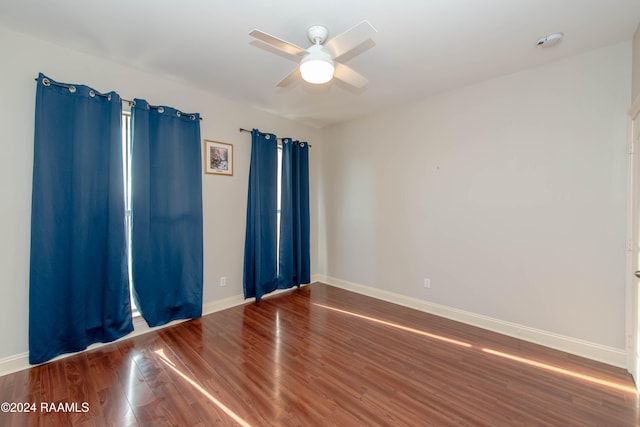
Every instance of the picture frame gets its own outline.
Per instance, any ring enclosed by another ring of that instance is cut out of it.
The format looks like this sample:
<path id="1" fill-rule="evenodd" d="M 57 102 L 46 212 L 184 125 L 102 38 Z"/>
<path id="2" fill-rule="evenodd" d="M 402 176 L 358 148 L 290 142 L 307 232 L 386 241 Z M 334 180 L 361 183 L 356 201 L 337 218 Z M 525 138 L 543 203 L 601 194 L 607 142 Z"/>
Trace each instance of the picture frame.
<path id="1" fill-rule="evenodd" d="M 228 143 L 221 142 L 210 140 L 204 140 L 204 153 L 205 173 L 210 174 L 232 176 L 233 174 L 233 145 Z"/>

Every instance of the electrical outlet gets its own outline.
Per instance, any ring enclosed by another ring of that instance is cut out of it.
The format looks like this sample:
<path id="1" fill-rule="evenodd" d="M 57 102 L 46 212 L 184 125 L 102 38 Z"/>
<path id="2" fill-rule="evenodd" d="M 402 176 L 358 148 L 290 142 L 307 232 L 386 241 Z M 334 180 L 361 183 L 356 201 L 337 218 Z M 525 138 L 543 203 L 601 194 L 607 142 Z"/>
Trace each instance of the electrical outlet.
<path id="1" fill-rule="evenodd" d="M 430 288 L 431 284 L 431 283 L 430 279 L 425 277 L 424 280 L 424 287 L 426 288 Z"/>
<path id="2" fill-rule="evenodd" d="M 226 286 L 226 276 L 221 276 L 219 281 L 219 285 L 222 286 Z"/>

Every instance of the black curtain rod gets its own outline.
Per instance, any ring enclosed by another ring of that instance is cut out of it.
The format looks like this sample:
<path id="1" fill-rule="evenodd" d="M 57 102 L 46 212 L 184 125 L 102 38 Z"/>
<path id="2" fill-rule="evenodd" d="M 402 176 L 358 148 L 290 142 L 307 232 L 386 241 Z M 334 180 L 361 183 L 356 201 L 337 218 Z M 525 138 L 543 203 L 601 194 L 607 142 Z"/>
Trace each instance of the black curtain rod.
<path id="1" fill-rule="evenodd" d="M 123 102 L 127 102 L 130 106 L 135 105 L 135 102 L 132 100 L 125 99 L 121 97 L 121 101 Z M 69 88 L 69 86 L 61 84 L 56 82 L 57 83 L 51 83 L 54 84 L 60 87 Z M 98 96 L 106 97 L 107 95 L 96 92 L 93 93 Z M 149 108 L 153 108 L 157 109 L 161 106 L 156 106 L 149 104 Z M 199 117 L 200 120 L 203 120 L 203 117 Z M 33 79 L 37 82 L 38 78 Z M 181 112 L 180 112 L 182 114 L 186 114 Z"/>
<path id="2" fill-rule="evenodd" d="M 242 128 L 239 128 L 240 133 L 241 132 L 245 132 L 250 133 L 253 131 Z M 277 138 L 279 137 L 275 138 L 280 141 L 282 141 L 283 138 Z"/>
<path id="3" fill-rule="evenodd" d="M 242 132 L 246 132 L 251 133 L 252 131 L 242 128 L 239 128 L 239 131 Z M 278 138 L 276 139 L 281 141 L 284 139 L 282 138 Z M 312 145 L 307 143 L 307 144 L 311 149 Z"/>

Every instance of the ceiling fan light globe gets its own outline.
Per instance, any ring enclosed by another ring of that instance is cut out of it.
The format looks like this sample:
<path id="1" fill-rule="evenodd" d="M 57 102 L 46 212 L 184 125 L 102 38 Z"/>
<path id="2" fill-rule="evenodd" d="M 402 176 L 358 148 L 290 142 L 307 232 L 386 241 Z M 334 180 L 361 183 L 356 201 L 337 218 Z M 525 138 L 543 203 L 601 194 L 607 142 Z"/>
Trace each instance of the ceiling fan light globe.
<path id="1" fill-rule="evenodd" d="M 321 84 L 326 83 L 333 78 L 334 68 L 332 61 L 325 59 L 310 59 L 302 62 L 300 65 L 300 72 L 304 81 L 314 84 Z"/>

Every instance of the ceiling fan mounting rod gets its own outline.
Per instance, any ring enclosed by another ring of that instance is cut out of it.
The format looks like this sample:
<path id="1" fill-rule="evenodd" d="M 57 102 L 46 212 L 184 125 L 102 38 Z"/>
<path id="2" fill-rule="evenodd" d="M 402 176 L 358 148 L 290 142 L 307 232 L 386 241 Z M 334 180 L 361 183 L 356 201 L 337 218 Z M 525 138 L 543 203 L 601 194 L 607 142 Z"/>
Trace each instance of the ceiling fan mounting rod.
<path id="1" fill-rule="evenodd" d="M 319 25 L 315 25 L 308 28 L 308 37 L 310 41 L 314 44 L 323 44 L 326 40 L 328 36 L 328 30 L 326 27 Z"/>

